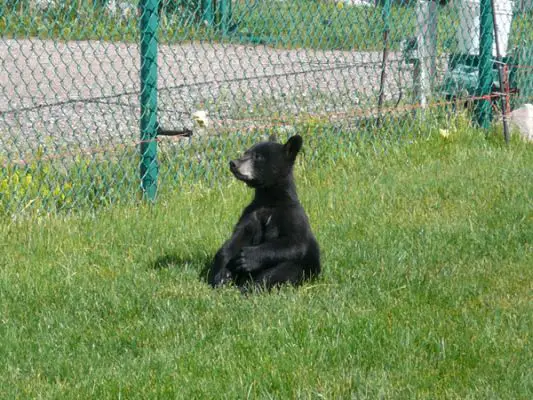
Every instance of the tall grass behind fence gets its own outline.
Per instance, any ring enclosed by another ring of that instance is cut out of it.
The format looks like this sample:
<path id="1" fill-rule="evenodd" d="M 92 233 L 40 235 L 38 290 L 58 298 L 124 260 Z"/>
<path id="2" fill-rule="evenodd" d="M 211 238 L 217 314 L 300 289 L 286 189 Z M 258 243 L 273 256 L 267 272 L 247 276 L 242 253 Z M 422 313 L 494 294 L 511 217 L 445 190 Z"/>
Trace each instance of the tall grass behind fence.
<path id="1" fill-rule="evenodd" d="M 512 108 L 533 100 L 533 12 L 528 1 L 512 2 L 512 15 L 507 13 L 509 32 L 501 59 L 507 66 L 509 89 L 499 86 L 497 65 L 498 54 L 490 50 L 494 36 L 491 25 L 486 26 L 467 16 L 478 11 L 473 2 L 461 1 L 450 3 L 382 1 L 265 0 L 152 0 L 158 7 L 149 17 L 157 21 L 157 123 L 160 129 L 176 132 L 192 130 L 192 135 L 156 136 L 159 197 L 195 185 L 209 185 L 227 178 L 227 159 L 262 136 L 275 132 L 282 138 L 297 132 L 306 136 L 306 163 L 324 156 L 320 140 L 333 137 L 338 143 L 330 157 L 341 156 L 360 140 L 374 140 L 377 146 L 406 137 L 454 128 L 457 108 L 470 105 L 473 122 L 497 121 L 502 108 L 499 97 L 505 91 Z M 84 208 L 130 201 L 139 198 L 140 180 L 141 121 L 141 20 L 147 1 L 65 0 L 2 0 L 0 10 L 0 215 Z M 198 110 L 208 114 L 205 125 L 191 117 Z M 502 0 L 494 0 L 498 14 L 507 3 Z M 489 12 L 490 0 L 479 0 L 484 11 Z M 482 14 L 483 23 L 493 20 Z"/>

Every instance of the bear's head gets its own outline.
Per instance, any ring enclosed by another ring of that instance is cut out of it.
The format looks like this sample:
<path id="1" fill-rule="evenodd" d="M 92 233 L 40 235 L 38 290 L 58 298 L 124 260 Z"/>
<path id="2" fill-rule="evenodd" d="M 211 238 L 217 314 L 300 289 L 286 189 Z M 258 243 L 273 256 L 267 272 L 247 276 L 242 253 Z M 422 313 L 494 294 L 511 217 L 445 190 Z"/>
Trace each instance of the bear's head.
<path id="1" fill-rule="evenodd" d="M 248 186 L 256 188 L 264 188 L 281 184 L 291 177 L 292 169 L 297 155 L 301 149 L 303 140 L 301 136 L 295 135 L 284 144 L 277 143 L 272 141 L 258 143 L 246 151 L 241 158 L 230 161 L 230 169 L 236 178 L 246 183 Z"/>

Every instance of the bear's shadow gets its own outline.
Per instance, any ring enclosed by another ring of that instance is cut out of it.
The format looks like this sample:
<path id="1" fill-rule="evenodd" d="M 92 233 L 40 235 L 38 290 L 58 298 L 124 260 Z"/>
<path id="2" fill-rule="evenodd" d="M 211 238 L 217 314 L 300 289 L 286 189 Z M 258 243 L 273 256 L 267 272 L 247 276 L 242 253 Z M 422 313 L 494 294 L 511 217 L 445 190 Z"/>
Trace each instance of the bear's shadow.
<path id="1" fill-rule="evenodd" d="M 202 255 L 186 257 L 177 253 L 167 253 L 169 254 L 164 254 L 158 257 L 149 264 L 149 268 L 155 270 L 162 270 L 170 268 L 178 267 L 182 266 L 186 264 L 196 265 L 200 264 L 202 266 L 199 272 L 198 279 L 206 283 L 208 282 L 208 276 L 212 261 L 209 257 Z"/>

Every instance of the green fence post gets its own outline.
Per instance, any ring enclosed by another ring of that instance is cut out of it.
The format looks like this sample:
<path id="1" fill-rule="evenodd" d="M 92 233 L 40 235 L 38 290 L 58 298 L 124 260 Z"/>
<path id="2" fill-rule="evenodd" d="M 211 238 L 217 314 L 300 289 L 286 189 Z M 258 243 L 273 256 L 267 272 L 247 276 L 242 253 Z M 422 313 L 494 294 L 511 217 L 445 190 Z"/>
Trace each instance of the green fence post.
<path id="1" fill-rule="evenodd" d="M 231 0 L 220 0 L 220 9 L 219 7 L 220 16 L 221 28 L 223 35 L 227 34 L 229 30 L 229 26 L 231 17 Z"/>
<path id="2" fill-rule="evenodd" d="M 492 58 L 493 36 L 493 20 L 492 15 L 491 0 L 480 0 L 480 33 L 479 56 L 479 73 L 477 93 L 478 96 L 486 96 L 491 94 L 493 78 L 492 73 L 493 65 Z M 476 110 L 476 117 L 477 121 L 482 128 L 489 128 L 492 120 L 491 99 L 482 99 L 477 101 Z"/>
<path id="3" fill-rule="evenodd" d="M 154 201 L 156 196 L 157 188 L 158 167 L 157 160 L 157 144 L 156 140 L 157 130 L 157 34 L 159 22 L 159 16 L 158 12 L 159 0 L 141 0 L 140 4 L 141 18 L 140 22 L 141 34 L 141 69 L 140 73 L 141 85 L 141 93 L 140 97 L 141 107 L 141 117 L 140 121 L 141 139 L 140 147 L 141 157 L 140 169 L 143 198 Z"/>
<path id="4" fill-rule="evenodd" d="M 212 26 L 214 22 L 214 12 L 213 1 L 215 0 L 201 0 L 202 20 L 202 21 L 206 21 L 207 25 Z"/>

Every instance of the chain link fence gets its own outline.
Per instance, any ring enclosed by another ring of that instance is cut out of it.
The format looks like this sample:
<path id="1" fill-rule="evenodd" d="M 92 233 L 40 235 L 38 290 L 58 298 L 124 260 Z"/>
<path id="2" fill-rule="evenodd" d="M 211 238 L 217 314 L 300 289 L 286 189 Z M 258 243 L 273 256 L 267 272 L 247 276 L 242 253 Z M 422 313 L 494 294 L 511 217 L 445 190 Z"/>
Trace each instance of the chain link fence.
<path id="1" fill-rule="evenodd" d="M 43 212 L 99 206 L 138 198 L 142 188 L 149 198 L 178 190 L 187 184 L 211 184 L 225 178 L 228 157 L 265 134 L 290 135 L 304 133 L 309 157 L 319 154 L 318 137 L 346 138 L 345 143 L 363 138 L 377 141 L 427 130 L 429 126 L 446 126 L 460 105 L 471 104 L 471 119 L 488 128 L 499 116 L 533 100 L 533 2 L 529 0 L 455 0 L 450 2 L 377 0 L 146 0 L 134 1 L 93 0 L 0 0 L 0 215 L 14 215 L 28 210 Z"/>

